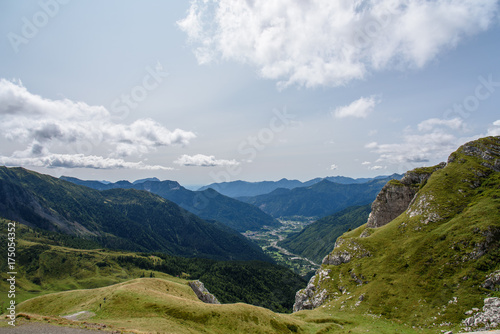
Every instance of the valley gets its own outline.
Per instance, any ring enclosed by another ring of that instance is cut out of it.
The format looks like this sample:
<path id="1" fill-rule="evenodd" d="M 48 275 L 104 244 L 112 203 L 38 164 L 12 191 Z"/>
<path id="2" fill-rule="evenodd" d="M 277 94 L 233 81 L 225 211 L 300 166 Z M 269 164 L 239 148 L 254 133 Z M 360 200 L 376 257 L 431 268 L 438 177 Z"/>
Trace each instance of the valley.
<path id="1" fill-rule="evenodd" d="M 308 278 L 319 268 L 319 264 L 316 263 L 307 258 L 292 253 L 286 249 L 278 245 L 278 242 L 282 241 L 291 234 L 299 232 L 315 221 L 312 217 L 293 217 L 288 219 L 278 219 L 281 225 L 278 227 L 265 227 L 259 231 L 248 231 L 242 234 L 257 243 L 262 248 L 264 252 L 279 264 L 291 269 L 296 273 L 303 277 Z"/>
<path id="2" fill-rule="evenodd" d="M 428 334 L 499 328 L 500 321 L 500 137 L 486 137 L 463 145 L 450 155 L 446 163 L 413 169 L 400 178 L 385 182 L 371 204 L 347 205 L 347 200 L 334 212 L 321 218 L 295 215 L 287 218 L 275 217 L 272 225 L 240 233 L 228 226 L 209 219 L 205 220 L 163 197 L 144 190 L 118 188 L 98 190 L 20 168 L 0 168 L 0 245 L 6 255 L 8 226 L 16 225 L 16 311 L 20 323 L 45 322 L 82 328 L 99 324 L 100 329 L 133 333 L 235 333 L 415 333 Z M 312 185 L 312 194 L 305 186 L 298 194 L 292 190 L 295 200 L 314 194 L 318 198 L 339 190 L 333 198 L 355 189 L 354 197 L 367 189 L 339 187 L 327 180 Z M 0 289 L 7 291 L 7 262 L 0 264 Z M 67 319 L 74 314 L 91 315 L 84 321 Z M 1 297 L 3 313 L 8 302 L 4 293 Z M 219 197 L 230 207 L 235 203 Z M 194 289 L 200 281 L 205 289 Z M 375 190 L 369 180 L 369 194 Z"/>

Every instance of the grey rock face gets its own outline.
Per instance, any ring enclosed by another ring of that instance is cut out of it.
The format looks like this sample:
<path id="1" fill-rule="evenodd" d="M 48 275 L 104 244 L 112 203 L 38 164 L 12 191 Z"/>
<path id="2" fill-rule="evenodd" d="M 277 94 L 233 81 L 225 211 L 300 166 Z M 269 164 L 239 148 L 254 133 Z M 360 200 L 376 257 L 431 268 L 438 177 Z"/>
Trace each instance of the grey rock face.
<path id="1" fill-rule="evenodd" d="M 189 285 L 195 293 L 200 300 L 205 303 L 214 304 L 220 304 L 216 297 L 207 290 L 202 282 L 198 280 L 190 282 L 189 281 Z"/>
<path id="2" fill-rule="evenodd" d="M 485 298 L 484 303 L 483 311 L 475 314 L 472 316 L 462 321 L 463 325 L 465 326 L 465 330 L 469 331 L 473 329 L 481 328 L 483 330 L 487 330 L 494 329 L 500 327 L 500 298 L 492 297 L 494 298 Z"/>
<path id="3" fill-rule="evenodd" d="M 409 206 L 413 200 L 420 186 L 427 181 L 434 171 L 445 167 L 447 163 L 442 163 L 434 167 L 430 172 L 412 171 L 407 172 L 401 181 L 388 182 L 379 193 L 372 205 L 372 209 L 367 222 L 367 228 L 377 228 L 385 225 L 403 213 Z"/>
<path id="4" fill-rule="evenodd" d="M 485 145 L 484 143 L 475 141 L 464 144 L 459 150 L 466 155 L 479 158 L 483 160 L 482 165 L 497 172 L 500 172 L 500 135 L 495 137 L 487 137 L 493 141 Z M 451 154 L 447 162 L 452 162 L 456 160 L 456 154 Z"/>
<path id="5" fill-rule="evenodd" d="M 330 279 L 329 274 L 330 270 L 321 269 L 317 271 L 315 276 L 311 277 L 310 281 L 305 289 L 300 290 L 296 293 L 295 302 L 293 306 L 293 312 L 297 312 L 301 310 L 310 310 L 315 308 L 321 305 L 326 300 L 327 296 L 327 290 L 319 288 L 321 284 L 324 280 Z M 315 284 L 316 279 L 317 279 L 317 283 Z"/>
<path id="6" fill-rule="evenodd" d="M 500 270 L 498 270 L 488 275 L 482 287 L 493 291 L 500 291 Z"/>

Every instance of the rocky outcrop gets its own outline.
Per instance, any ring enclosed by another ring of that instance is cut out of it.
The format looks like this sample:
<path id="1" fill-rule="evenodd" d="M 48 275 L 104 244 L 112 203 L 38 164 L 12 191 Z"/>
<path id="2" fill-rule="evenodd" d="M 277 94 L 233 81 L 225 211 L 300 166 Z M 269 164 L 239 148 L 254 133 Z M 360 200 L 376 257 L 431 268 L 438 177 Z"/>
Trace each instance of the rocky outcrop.
<path id="1" fill-rule="evenodd" d="M 448 163 L 455 162 L 461 153 L 468 156 L 475 157 L 481 159 L 481 165 L 490 169 L 496 172 L 500 172 L 500 135 L 495 137 L 487 137 L 480 140 L 470 142 L 463 145 L 455 152 L 451 154 L 448 160 Z"/>
<path id="2" fill-rule="evenodd" d="M 334 249 L 331 253 L 324 257 L 322 264 L 325 265 L 339 265 L 350 262 L 354 258 L 361 258 L 366 257 L 371 255 L 369 251 L 365 249 L 362 245 L 353 240 L 347 240 L 347 241 L 342 238 L 338 238 L 335 244 Z M 342 249 L 338 249 L 341 247 L 342 245 Z"/>
<path id="3" fill-rule="evenodd" d="M 202 282 L 198 280 L 194 281 L 189 282 L 189 285 L 195 293 L 200 300 L 205 303 L 214 304 L 220 304 L 216 297 L 207 290 Z"/>
<path id="4" fill-rule="evenodd" d="M 500 291 L 500 270 L 498 270 L 488 275 L 483 285 L 482 286 L 483 288 L 488 289 L 494 291 Z"/>
<path id="5" fill-rule="evenodd" d="M 491 298 L 485 298 L 484 303 L 483 311 L 479 312 L 468 318 L 462 321 L 462 323 L 467 331 L 478 329 L 485 330 L 495 329 L 500 327 L 500 298 L 493 297 Z M 473 311 L 469 311 L 466 313 L 473 313 Z"/>
<path id="6" fill-rule="evenodd" d="M 301 310 L 310 310 L 315 308 L 321 305 L 326 300 L 327 296 L 327 289 L 320 289 L 321 284 L 325 279 L 330 279 L 329 274 L 331 270 L 321 269 L 310 279 L 306 288 L 298 291 L 295 297 L 295 302 L 293 306 L 293 312 L 297 312 Z"/>
<path id="7" fill-rule="evenodd" d="M 389 181 L 378 194 L 372 205 L 372 209 L 367 222 L 367 228 L 377 228 L 385 225 L 407 210 L 419 189 L 429 178 L 435 171 L 445 167 L 447 163 L 442 163 L 436 166 L 428 168 L 420 168 L 407 172 L 401 181 L 393 180 Z"/>

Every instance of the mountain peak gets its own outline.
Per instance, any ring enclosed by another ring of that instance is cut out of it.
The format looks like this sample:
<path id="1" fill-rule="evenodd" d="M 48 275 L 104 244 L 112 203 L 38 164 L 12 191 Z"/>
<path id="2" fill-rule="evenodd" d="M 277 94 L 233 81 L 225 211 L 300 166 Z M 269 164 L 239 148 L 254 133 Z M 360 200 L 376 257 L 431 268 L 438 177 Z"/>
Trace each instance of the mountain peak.
<path id="1" fill-rule="evenodd" d="M 160 182 L 160 180 L 158 178 L 154 177 L 150 178 L 146 178 L 137 180 L 132 183 L 132 184 L 136 185 L 137 184 L 143 183 L 148 181 L 155 182 Z"/>

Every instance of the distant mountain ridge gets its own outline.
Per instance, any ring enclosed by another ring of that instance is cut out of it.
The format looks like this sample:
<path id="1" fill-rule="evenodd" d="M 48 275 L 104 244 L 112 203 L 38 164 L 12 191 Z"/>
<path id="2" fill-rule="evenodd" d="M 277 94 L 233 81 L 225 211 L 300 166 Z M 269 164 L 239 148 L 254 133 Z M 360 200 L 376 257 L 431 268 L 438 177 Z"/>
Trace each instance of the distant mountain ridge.
<path id="1" fill-rule="evenodd" d="M 240 199 L 258 207 L 263 211 L 276 218 L 281 217 L 301 216 L 312 217 L 325 217 L 352 206 L 370 204 L 376 197 L 379 192 L 388 181 L 400 178 L 400 174 L 395 174 L 385 178 L 379 178 L 371 180 L 365 183 L 341 184 L 332 182 L 325 179 L 308 187 L 299 187 L 292 189 L 279 188 L 268 194 L 245 198 Z"/>
<path id="2" fill-rule="evenodd" d="M 158 251 L 173 255 L 203 257 L 224 260 L 238 259 L 271 261 L 257 245 L 251 242 L 234 230 L 217 222 L 208 222 L 187 211 L 170 201 L 149 192 L 132 189 L 114 189 L 99 191 L 21 168 L 12 168 L 0 167 L 0 217 L 18 221 L 29 226 L 90 238 L 100 243 L 103 247 L 137 251 Z"/>
<path id="3" fill-rule="evenodd" d="M 258 230 L 265 226 L 277 226 L 279 223 L 272 217 L 254 206 L 220 194 L 212 189 L 208 189 L 201 191 L 191 191 L 181 186 L 178 182 L 169 180 L 161 181 L 156 178 L 138 180 L 132 183 L 128 181 L 119 181 L 115 183 L 104 184 L 98 181 L 86 181 L 71 177 L 62 176 L 61 179 L 80 185 L 99 190 L 122 189 L 128 189 L 145 190 L 160 196 L 173 202 L 192 213 L 204 219 L 209 219 L 218 221 L 240 232 L 244 232 L 248 230 Z"/>
<path id="4" fill-rule="evenodd" d="M 389 178 L 399 179 L 403 176 L 398 174 L 394 174 L 389 176 L 379 176 L 372 178 L 357 178 L 357 179 L 341 176 L 334 176 L 322 178 L 317 178 L 304 182 L 297 180 L 289 180 L 285 178 L 278 181 L 272 181 L 250 182 L 238 180 L 238 181 L 215 183 L 199 188 L 200 191 L 211 188 L 222 194 L 233 198 L 246 197 L 250 197 L 267 194 L 279 188 L 290 189 L 301 187 L 306 187 L 311 186 L 324 180 L 340 184 L 359 184 L 368 182 L 373 180 Z"/>

